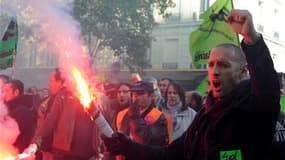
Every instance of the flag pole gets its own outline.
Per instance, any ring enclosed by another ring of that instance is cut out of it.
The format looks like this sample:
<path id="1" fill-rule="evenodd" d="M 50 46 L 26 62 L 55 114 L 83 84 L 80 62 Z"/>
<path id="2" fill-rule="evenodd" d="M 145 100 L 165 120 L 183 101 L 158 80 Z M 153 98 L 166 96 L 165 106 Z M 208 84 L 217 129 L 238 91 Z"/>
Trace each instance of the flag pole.
<path id="1" fill-rule="evenodd" d="M 13 50 L 12 57 L 12 67 L 11 76 L 13 80 L 15 77 L 15 64 L 16 52 L 17 51 Z"/>
<path id="2" fill-rule="evenodd" d="M 12 71 L 11 76 L 14 80 L 16 72 L 16 68 L 15 64 L 16 60 L 17 47 L 18 37 L 19 36 L 18 33 L 18 27 L 17 18 L 15 18 L 16 20 L 16 24 L 15 25 L 16 29 L 16 33 L 17 39 L 16 40 L 15 47 L 12 54 Z"/>

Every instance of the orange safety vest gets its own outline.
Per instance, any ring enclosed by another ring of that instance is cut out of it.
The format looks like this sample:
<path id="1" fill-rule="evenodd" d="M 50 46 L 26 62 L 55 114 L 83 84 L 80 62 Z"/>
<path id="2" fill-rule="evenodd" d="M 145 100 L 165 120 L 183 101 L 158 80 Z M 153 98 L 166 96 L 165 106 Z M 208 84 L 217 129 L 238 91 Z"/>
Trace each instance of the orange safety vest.
<path id="1" fill-rule="evenodd" d="M 155 108 L 153 108 L 144 118 L 144 119 L 146 122 L 147 126 L 149 126 L 155 123 L 160 117 L 163 113 L 157 109 Z M 125 116 L 128 111 L 129 108 L 127 108 L 123 110 L 118 113 L 116 121 L 116 126 L 118 131 L 121 131 L 122 129 L 122 123 Z M 172 124 L 172 120 L 170 116 L 164 115 L 166 117 L 167 123 L 167 127 L 169 139 L 169 144 L 170 142 L 170 133 Z"/>

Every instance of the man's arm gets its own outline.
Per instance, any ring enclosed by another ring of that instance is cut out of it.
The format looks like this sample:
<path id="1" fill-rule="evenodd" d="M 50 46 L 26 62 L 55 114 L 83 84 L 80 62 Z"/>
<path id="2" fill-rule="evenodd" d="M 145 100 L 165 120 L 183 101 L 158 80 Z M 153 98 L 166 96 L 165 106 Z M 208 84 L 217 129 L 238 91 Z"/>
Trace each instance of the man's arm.
<path id="1" fill-rule="evenodd" d="M 271 58 L 270 53 L 261 35 L 260 36 L 259 40 L 254 43 L 256 44 L 250 45 L 246 44 L 245 40 L 241 44 L 242 48 L 245 53 L 248 65 L 249 72 L 251 77 L 252 93 L 256 96 L 263 97 L 267 97 L 273 99 L 279 99 L 280 93 L 278 77 L 276 72 L 274 68 L 273 62 Z"/>
<path id="2" fill-rule="evenodd" d="M 185 138 L 186 134 L 185 134 L 176 140 L 171 143 L 170 145 L 164 146 L 155 146 L 139 144 L 133 141 L 124 135 L 124 134 L 117 132 L 113 134 L 111 138 L 105 137 L 107 136 L 102 136 L 102 138 L 108 150 L 112 155 L 116 155 L 121 154 L 125 156 L 129 159 L 146 160 L 184 160 L 186 156 L 184 151 L 185 149 Z"/>
<path id="3" fill-rule="evenodd" d="M 242 48 L 245 53 L 248 64 L 249 71 L 251 76 L 252 88 L 252 93 L 257 96 L 266 95 L 271 97 L 269 98 L 278 98 L 279 92 L 279 84 L 277 75 L 271 58 L 270 53 L 261 35 L 255 31 L 251 14 L 246 10 L 232 10 L 229 15 L 227 21 L 230 26 L 236 33 L 240 34 L 245 38 L 241 44 Z"/>

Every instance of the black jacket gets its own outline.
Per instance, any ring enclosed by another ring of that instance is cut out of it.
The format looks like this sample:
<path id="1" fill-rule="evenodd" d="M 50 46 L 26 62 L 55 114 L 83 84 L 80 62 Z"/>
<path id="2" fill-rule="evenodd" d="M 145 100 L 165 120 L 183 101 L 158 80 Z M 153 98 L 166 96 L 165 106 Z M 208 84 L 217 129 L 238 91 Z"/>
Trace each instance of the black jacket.
<path id="1" fill-rule="evenodd" d="M 278 77 L 274 69 L 272 60 L 270 56 L 269 51 L 262 37 L 254 46 L 248 46 L 244 43 L 241 44 L 246 56 L 251 77 L 251 81 L 243 81 L 228 95 L 220 102 L 216 102 L 210 94 L 207 98 L 206 106 L 197 114 L 193 122 L 184 135 L 175 141 L 170 145 L 166 147 L 156 147 L 144 146 L 133 143 L 124 154 L 128 156 L 142 159 L 155 160 L 163 159 L 172 160 L 208 160 L 231 159 L 238 159 L 237 156 L 241 156 L 243 160 L 261 160 L 270 159 L 270 152 L 274 130 L 280 107 L 279 101 L 280 97 Z"/>
<path id="2" fill-rule="evenodd" d="M 34 134 L 36 126 L 36 120 L 37 116 L 36 112 L 33 107 L 31 107 L 32 104 L 28 105 L 30 104 L 25 99 L 26 96 L 22 95 L 21 95 L 10 101 L 5 103 L 7 106 L 9 114 L 13 119 L 15 119 L 18 125 L 20 133 L 17 138 L 15 143 L 14 144 L 15 147 L 21 152 L 29 145 Z"/>

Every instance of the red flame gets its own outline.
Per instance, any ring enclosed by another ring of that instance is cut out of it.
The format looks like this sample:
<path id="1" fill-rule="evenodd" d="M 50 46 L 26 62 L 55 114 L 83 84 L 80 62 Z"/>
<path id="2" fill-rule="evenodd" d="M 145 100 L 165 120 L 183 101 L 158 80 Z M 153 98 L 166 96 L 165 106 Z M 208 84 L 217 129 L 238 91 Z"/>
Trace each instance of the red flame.
<path id="1" fill-rule="evenodd" d="M 77 67 L 73 66 L 72 69 L 72 74 L 76 87 L 76 92 L 77 96 L 79 99 L 81 103 L 84 107 L 86 109 L 88 109 L 90 105 L 96 98 L 93 94 L 92 94 L 86 79 L 85 79 L 83 75 Z"/>

